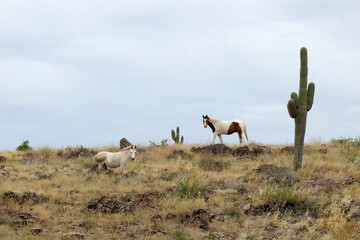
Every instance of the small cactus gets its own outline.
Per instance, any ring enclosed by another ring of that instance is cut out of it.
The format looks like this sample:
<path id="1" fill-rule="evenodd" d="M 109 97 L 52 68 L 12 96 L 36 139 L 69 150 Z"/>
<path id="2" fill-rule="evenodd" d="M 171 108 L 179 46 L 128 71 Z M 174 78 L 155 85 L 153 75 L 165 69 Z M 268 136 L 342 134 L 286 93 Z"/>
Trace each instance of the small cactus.
<path id="1" fill-rule="evenodd" d="M 180 130 L 178 126 L 176 129 L 176 134 L 174 129 L 172 129 L 171 133 L 173 141 L 174 139 L 175 144 L 183 144 L 184 140 L 184 138 L 182 135 L 180 139 Z"/>
<path id="2" fill-rule="evenodd" d="M 293 91 L 291 94 L 291 98 L 288 102 L 287 106 L 290 117 L 295 119 L 295 138 L 294 145 L 295 149 L 294 164 L 294 170 L 301 168 L 302 162 L 303 149 L 305 133 L 306 127 L 307 113 L 312 107 L 314 98 L 315 86 L 314 82 L 310 82 L 308 86 L 307 81 L 308 68 L 307 61 L 307 50 L 304 46 L 300 51 L 301 62 L 300 73 L 300 82 L 299 95 Z"/>

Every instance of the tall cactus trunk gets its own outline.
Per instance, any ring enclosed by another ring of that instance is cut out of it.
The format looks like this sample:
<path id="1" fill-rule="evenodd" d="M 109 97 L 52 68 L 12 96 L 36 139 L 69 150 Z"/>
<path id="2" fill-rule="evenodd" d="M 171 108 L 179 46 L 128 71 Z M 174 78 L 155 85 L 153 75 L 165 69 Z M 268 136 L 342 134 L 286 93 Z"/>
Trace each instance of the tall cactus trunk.
<path id="1" fill-rule="evenodd" d="M 295 119 L 295 138 L 294 145 L 295 149 L 294 155 L 295 153 L 294 160 L 294 169 L 296 170 L 302 167 L 302 159 L 304 142 L 306 126 L 307 114 L 307 81 L 308 69 L 307 56 L 307 52 L 306 48 L 302 48 L 300 52 L 301 61 L 300 74 L 299 98 L 298 116 Z"/>
<path id="2" fill-rule="evenodd" d="M 301 48 L 300 54 L 301 58 L 300 77 L 299 96 L 294 91 L 291 95 L 291 98 L 288 103 L 288 108 L 289 114 L 295 121 L 295 129 L 294 152 L 294 169 L 296 170 L 302 167 L 302 160 L 304 143 L 305 133 L 306 127 L 307 113 L 312 107 L 315 89 L 314 83 L 307 84 L 308 67 L 307 62 L 307 48 Z"/>
<path id="3" fill-rule="evenodd" d="M 307 112 L 303 112 L 305 113 L 299 113 L 298 117 L 295 120 L 295 131 L 294 150 L 294 169 L 296 170 L 302 167 L 302 159 L 304 143 L 306 126 L 306 122 Z"/>

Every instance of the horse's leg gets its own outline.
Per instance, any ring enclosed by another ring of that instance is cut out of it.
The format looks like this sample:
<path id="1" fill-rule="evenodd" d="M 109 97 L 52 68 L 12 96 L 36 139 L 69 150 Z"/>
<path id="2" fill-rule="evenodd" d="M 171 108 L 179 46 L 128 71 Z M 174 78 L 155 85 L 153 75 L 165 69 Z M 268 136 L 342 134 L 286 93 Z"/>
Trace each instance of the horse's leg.
<path id="1" fill-rule="evenodd" d="M 122 174 L 124 166 L 125 166 L 125 163 L 121 163 L 123 164 L 120 164 L 120 174 Z"/>
<path id="2" fill-rule="evenodd" d="M 221 134 L 218 134 L 219 140 L 220 138 L 220 143 L 223 144 L 222 141 L 222 139 Z"/>
<path id="3" fill-rule="evenodd" d="M 241 145 L 243 141 L 242 136 L 242 132 L 238 132 L 238 133 L 240 144 Z"/>
<path id="4" fill-rule="evenodd" d="M 104 163 L 105 162 L 96 163 L 98 164 L 98 169 L 101 170 Z"/>
<path id="5" fill-rule="evenodd" d="M 215 142 L 215 141 L 217 134 L 215 133 L 214 132 L 213 137 L 212 144 L 216 143 Z"/>

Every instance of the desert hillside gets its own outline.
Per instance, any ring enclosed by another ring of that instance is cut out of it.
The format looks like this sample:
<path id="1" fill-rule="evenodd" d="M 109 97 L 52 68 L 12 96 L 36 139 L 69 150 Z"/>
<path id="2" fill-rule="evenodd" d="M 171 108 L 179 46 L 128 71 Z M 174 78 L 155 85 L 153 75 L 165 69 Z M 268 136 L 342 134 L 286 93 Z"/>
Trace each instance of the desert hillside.
<path id="1" fill-rule="evenodd" d="M 28 151 L 2 152 L 0 159 L 0 239 L 189 239 L 360 239 L 360 174 L 359 157 L 360 147 L 358 141 L 334 141 L 327 144 L 313 144 L 305 146 L 302 168 L 295 173 L 292 169 L 293 149 L 289 146 L 262 145 L 253 143 L 245 146 L 197 145 L 138 146 L 135 160 L 128 162 L 121 175 L 118 169 L 96 169 L 94 155 L 100 151 L 120 151 L 118 146 L 88 148 L 77 146 L 60 149 L 44 147 Z"/>

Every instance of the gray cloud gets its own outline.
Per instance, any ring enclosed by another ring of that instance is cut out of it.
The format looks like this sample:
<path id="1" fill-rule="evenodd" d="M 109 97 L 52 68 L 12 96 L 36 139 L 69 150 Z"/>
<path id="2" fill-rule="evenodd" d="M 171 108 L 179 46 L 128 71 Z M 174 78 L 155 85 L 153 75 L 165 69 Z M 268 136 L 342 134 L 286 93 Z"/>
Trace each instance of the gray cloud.
<path id="1" fill-rule="evenodd" d="M 201 115 L 205 114 L 224 119 L 238 118 L 247 121 L 250 140 L 267 143 L 288 143 L 293 141 L 293 120 L 288 117 L 286 106 L 290 93 L 298 90 L 299 72 L 299 51 L 302 46 L 307 46 L 309 54 L 309 81 L 315 81 L 316 89 L 314 106 L 308 116 L 307 139 L 320 138 L 325 141 L 333 137 L 346 136 L 357 137 L 359 133 L 360 103 L 359 90 L 360 32 L 357 26 L 360 7 L 358 1 L 297 1 L 293 2 L 279 1 L 271 4 L 267 1 L 183 1 L 179 3 L 168 1 L 94 1 L 54 2 L 32 1 L 31 3 L 8 1 L 1 1 L 0 30 L 0 105 L 3 117 L 0 121 L 0 130 L 4 136 L 0 141 L 0 149 L 14 149 L 24 139 L 29 139 L 32 145 L 64 146 L 77 144 L 92 145 L 104 145 L 117 142 L 121 137 L 127 137 L 130 141 L 145 144 L 150 140 L 157 141 L 170 137 L 170 129 L 179 125 L 187 143 L 208 143 L 211 139 L 211 132 L 201 126 Z M 226 143 L 237 143 L 236 135 L 223 138 Z"/>

